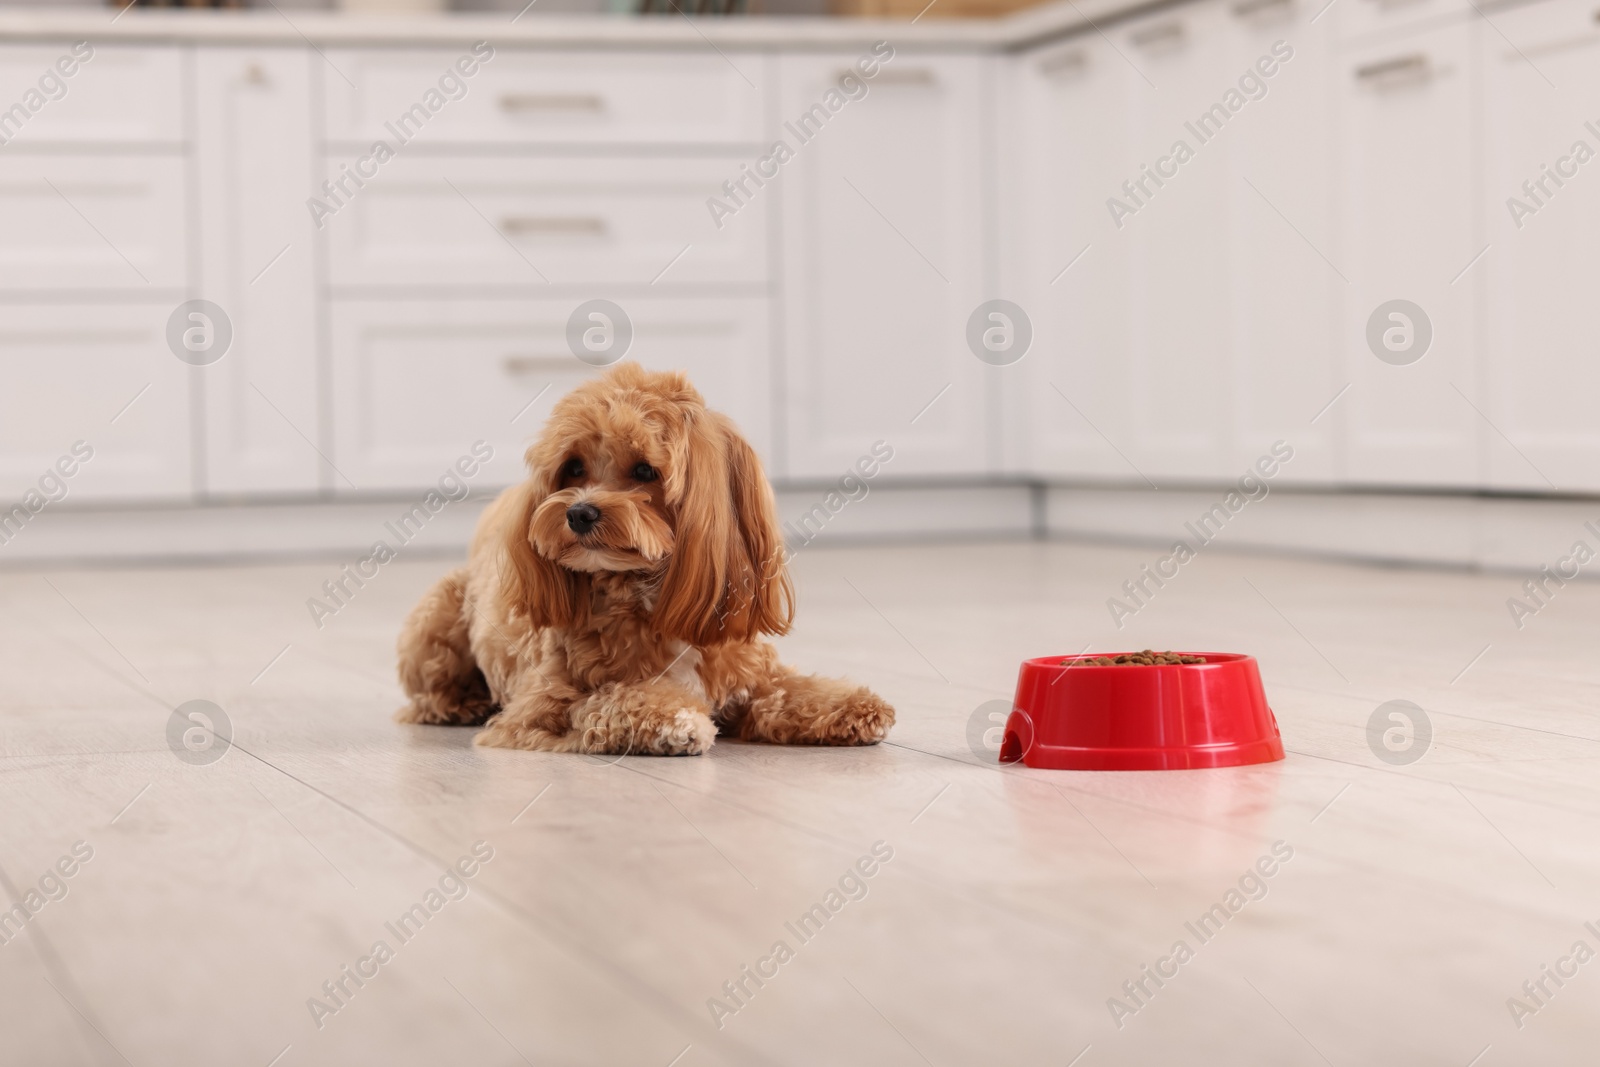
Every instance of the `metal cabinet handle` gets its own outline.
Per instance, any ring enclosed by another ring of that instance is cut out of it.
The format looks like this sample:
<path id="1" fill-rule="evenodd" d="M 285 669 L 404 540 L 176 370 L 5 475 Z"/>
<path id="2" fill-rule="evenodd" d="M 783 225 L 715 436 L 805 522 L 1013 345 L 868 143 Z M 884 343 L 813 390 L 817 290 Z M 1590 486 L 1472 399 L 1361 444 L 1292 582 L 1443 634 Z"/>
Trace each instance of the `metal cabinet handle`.
<path id="1" fill-rule="evenodd" d="M 1177 20 L 1135 31 L 1131 34 L 1129 39 L 1135 46 L 1142 47 L 1168 42 L 1180 41 L 1186 37 L 1186 31 L 1183 23 Z"/>
<path id="2" fill-rule="evenodd" d="M 1358 80 L 1369 81 L 1402 78 L 1409 78 L 1421 81 L 1432 77 L 1434 69 L 1428 55 L 1421 53 L 1415 53 L 1356 67 L 1355 75 Z"/>
<path id="3" fill-rule="evenodd" d="M 1600 36 L 1593 31 L 1588 31 L 1580 34 L 1521 48 L 1502 54 L 1502 58 L 1509 62 L 1527 62 L 1533 57 L 1553 54 L 1581 48 L 1592 47 L 1600 42 Z M 1596 12 L 1596 21 L 1600 23 L 1600 12 Z"/>
<path id="4" fill-rule="evenodd" d="M 894 70 L 885 68 L 881 68 L 869 81 L 879 84 L 918 85 L 932 85 L 937 83 L 936 72 L 927 68 L 910 68 Z M 860 72 L 852 68 L 845 67 L 835 72 L 834 82 L 848 75 L 861 77 Z"/>
<path id="5" fill-rule="evenodd" d="M 1246 18 L 1271 9 L 1290 6 L 1294 0 L 1242 0 L 1232 6 L 1231 11 L 1236 17 Z"/>
<path id="6" fill-rule="evenodd" d="M 502 359 L 502 369 L 509 375 L 525 375 L 573 370 L 574 358 L 569 354 L 509 354 Z"/>
<path id="7" fill-rule="evenodd" d="M 1081 71 L 1089 66 L 1089 56 L 1085 49 L 1077 49 L 1039 61 L 1037 68 L 1038 72 L 1046 77 L 1059 76 Z"/>
<path id="8" fill-rule="evenodd" d="M 501 219 L 500 229 L 508 235 L 557 235 L 602 236 L 608 231 L 605 219 L 593 216 L 506 216 Z"/>
<path id="9" fill-rule="evenodd" d="M 585 112 L 598 113 L 605 109 L 604 98 L 597 94 L 587 93 L 509 93 L 499 96 L 499 106 L 503 111 L 512 112 L 542 111 L 547 112 Z"/>

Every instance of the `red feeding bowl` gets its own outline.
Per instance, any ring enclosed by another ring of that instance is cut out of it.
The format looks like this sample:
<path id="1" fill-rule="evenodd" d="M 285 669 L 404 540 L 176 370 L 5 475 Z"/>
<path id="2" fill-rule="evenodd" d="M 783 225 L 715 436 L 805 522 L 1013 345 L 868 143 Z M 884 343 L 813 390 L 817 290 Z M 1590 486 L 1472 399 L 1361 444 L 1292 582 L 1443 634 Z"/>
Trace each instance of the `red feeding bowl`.
<path id="1" fill-rule="evenodd" d="M 1183 653 L 1204 658 L 1204 664 L 1096 665 L 1084 662 L 1093 656 L 1052 656 L 1027 660 L 1021 665 L 1013 708 L 1006 724 L 999 758 L 1002 763 L 1022 762 L 1032 768 L 1091 770 L 1142 770 L 1226 767 L 1283 760 L 1284 753 L 1276 720 L 1267 703 L 1255 659 L 1246 655 L 1218 653 Z"/>

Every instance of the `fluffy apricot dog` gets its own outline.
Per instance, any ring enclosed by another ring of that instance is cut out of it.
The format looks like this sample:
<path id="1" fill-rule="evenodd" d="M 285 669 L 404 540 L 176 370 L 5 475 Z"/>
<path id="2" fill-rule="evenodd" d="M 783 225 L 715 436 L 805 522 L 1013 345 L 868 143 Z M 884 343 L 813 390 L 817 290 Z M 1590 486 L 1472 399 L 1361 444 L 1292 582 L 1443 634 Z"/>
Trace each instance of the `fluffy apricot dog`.
<path id="1" fill-rule="evenodd" d="M 701 754 L 722 734 L 747 740 L 791 744 L 852 745 L 880 742 L 894 723 L 893 709 L 865 687 L 793 672 L 760 635 L 786 633 L 793 618 L 793 596 L 772 494 L 757 457 L 727 418 L 710 410 L 681 373 L 653 373 L 627 362 L 563 397 L 526 457 L 530 478 L 497 497 L 479 521 L 466 566 L 441 578 L 408 616 L 399 639 L 399 675 L 410 702 L 396 717 L 406 723 L 486 725 L 477 744 L 520 749 L 619 754 Z"/>

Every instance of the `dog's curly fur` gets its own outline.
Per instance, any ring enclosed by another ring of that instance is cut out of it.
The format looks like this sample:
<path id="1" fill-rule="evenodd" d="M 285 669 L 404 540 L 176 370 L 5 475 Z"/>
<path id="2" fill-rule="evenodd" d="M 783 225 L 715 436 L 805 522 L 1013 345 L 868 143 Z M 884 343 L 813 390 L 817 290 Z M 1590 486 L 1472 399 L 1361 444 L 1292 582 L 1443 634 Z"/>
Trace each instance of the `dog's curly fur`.
<path id="1" fill-rule="evenodd" d="M 541 436 L 526 454 L 530 477 L 491 503 L 478 524 L 467 565 L 446 575 L 424 596 L 405 622 L 399 641 L 399 675 L 410 702 L 396 717 L 404 723 L 486 725 L 477 744 L 520 749 L 617 754 L 698 754 L 707 751 L 718 733 L 777 744 L 867 745 L 884 739 L 894 720 L 893 709 L 865 687 L 793 672 L 760 635 L 786 633 L 793 618 L 793 595 L 772 493 L 755 454 L 726 417 L 711 411 L 682 374 L 649 372 L 629 362 L 579 387 L 557 404 Z"/>

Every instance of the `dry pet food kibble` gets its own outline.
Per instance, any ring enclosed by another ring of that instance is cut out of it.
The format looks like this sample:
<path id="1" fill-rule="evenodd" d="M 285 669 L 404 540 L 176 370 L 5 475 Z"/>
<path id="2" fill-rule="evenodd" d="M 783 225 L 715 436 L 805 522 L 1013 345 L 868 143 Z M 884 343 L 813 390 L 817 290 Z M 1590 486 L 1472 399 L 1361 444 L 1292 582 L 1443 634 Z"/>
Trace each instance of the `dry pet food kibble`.
<path id="1" fill-rule="evenodd" d="M 1077 660 L 1069 659 L 1061 661 L 1063 665 L 1169 665 L 1206 663 L 1204 657 L 1181 654 L 1169 651 L 1159 652 L 1147 649 L 1142 652 L 1118 655 L 1114 657 L 1106 656 L 1089 657 Z"/>

